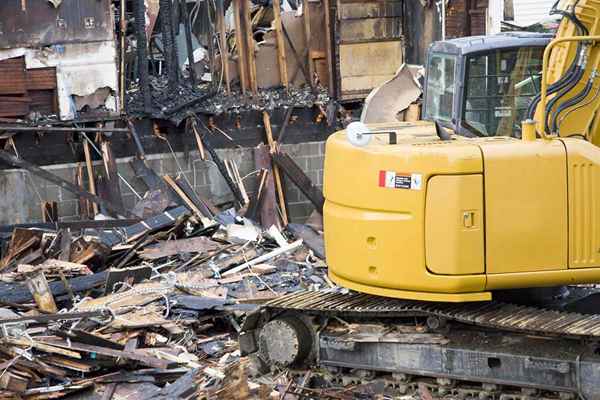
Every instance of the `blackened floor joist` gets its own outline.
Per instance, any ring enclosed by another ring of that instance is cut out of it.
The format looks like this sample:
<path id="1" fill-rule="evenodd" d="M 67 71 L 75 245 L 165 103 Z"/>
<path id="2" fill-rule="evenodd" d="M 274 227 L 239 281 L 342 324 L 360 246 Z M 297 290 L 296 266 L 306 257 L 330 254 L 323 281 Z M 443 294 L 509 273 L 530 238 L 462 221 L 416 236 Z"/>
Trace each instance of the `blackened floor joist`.
<path id="1" fill-rule="evenodd" d="M 312 183 L 310 179 L 294 161 L 289 155 L 280 151 L 272 155 L 273 160 L 283 171 L 310 201 L 321 215 L 323 214 L 324 198 L 321 190 Z"/>

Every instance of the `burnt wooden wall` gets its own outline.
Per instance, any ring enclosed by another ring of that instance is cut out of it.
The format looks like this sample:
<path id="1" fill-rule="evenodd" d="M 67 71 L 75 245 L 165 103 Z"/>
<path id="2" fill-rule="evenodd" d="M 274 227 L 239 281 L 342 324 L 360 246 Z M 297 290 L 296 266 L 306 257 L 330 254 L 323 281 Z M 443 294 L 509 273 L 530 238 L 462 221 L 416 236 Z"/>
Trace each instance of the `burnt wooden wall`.
<path id="1" fill-rule="evenodd" d="M 0 117 L 23 117 L 33 111 L 37 111 L 46 114 L 52 114 L 58 112 L 56 90 L 57 86 L 56 79 L 56 70 L 54 67 L 33 69 L 29 70 L 25 69 L 25 61 L 24 57 L 18 57 L 0 61 Z"/>
<path id="2" fill-rule="evenodd" d="M 79 134 L 51 133 L 40 134 L 25 132 L 14 136 L 15 144 L 20 156 L 26 160 L 41 166 L 54 164 L 80 162 L 84 160 L 83 148 Z M 208 135 L 210 142 L 216 148 L 253 147 L 260 143 L 266 143 L 262 112 L 258 111 L 245 111 L 239 114 L 228 113 L 213 117 L 212 124 L 227 133 L 234 140 L 229 140 L 223 135 L 216 132 Z M 295 108 L 285 133 L 284 143 L 290 144 L 325 140 L 336 128 L 328 125 L 319 117 L 320 111 L 315 108 Z M 181 152 L 198 150 L 195 137 L 185 133 L 182 126 L 163 125 L 159 127 L 161 134 L 167 137 L 174 151 Z M 136 124 L 146 154 L 170 153 L 170 149 L 168 144 L 153 133 L 154 129 L 150 120 L 143 120 Z M 116 158 L 132 156 L 136 154 L 136 148 L 132 139 L 123 133 L 113 133 L 110 138 L 113 146 L 113 153 Z M 285 115 L 285 109 L 276 109 L 271 112 L 271 120 L 274 137 L 278 137 Z M 4 164 L 0 163 L 0 170 L 10 168 Z M 93 159 L 99 159 L 96 153 L 92 152 Z M 205 124 L 209 126 L 209 122 L 205 117 Z M 88 134 L 88 137 L 93 138 L 95 134 Z M 4 144 L 0 138 L 0 148 Z"/>

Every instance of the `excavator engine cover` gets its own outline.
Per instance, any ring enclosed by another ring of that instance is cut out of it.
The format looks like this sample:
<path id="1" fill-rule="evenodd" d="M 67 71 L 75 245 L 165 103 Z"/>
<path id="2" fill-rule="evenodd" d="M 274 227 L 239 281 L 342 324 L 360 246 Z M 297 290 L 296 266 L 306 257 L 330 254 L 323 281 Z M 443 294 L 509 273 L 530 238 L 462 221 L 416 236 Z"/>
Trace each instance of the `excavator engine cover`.
<path id="1" fill-rule="evenodd" d="M 389 144 L 386 137 L 377 135 L 368 145 L 360 147 L 349 143 L 343 131 L 331 136 L 327 142 L 324 185 L 326 201 L 324 209 L 325 241 L 330 278 L 341 286 L 376 295 L 418 300 L 458 302 L 490 300 L 493 290 L 538 287 L 600 281 L 600 235 L 596 234 L 599 215 L 600 175 L 596 172 L 600 163 L 600 149 L 580 139 L 533 140 L 527 141 L 501 137 L 441 141 L 436 138 L 434 125 L 423 123 L 411 127 L 399 125 L 397 129 L 404 131 L 397 144 Z M 583 215 L 592 218 L 585 223 Z"/>

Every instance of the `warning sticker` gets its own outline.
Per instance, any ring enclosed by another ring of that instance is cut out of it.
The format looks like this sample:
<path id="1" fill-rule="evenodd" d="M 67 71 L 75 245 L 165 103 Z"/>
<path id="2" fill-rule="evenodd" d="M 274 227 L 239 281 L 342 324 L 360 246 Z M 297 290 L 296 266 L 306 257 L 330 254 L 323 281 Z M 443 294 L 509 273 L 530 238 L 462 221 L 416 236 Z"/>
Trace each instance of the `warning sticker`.
<path id="1" fill-rule="evenodd" d="M 402 173 L 391 171 L 385 171 L 381 170 L 379 173 L 379 187 L 384 187 L 389 188 L 400 189 L 421 190 L 422 186 L 422 175 L 413 173 L 410 174 L 406 173 Z"/>

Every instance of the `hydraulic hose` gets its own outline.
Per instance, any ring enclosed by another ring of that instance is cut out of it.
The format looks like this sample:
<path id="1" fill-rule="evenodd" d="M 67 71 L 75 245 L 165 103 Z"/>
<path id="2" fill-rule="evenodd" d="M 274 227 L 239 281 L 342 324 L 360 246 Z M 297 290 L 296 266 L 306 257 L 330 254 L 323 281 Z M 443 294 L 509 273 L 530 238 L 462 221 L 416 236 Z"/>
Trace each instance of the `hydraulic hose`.
<path id="1" fill-rule="evenodd" d="M 577 65 L 575 72 L 569 77 L 567 85 L 562 89 L 558 93 L 558 94 L 549 101 L 546 107 L 546 121 L 544 121 L 546 132 L 554 132 L 550 130 L 549 119 L 556 104 L 578 84 L 584 75 L 585 69 L 587 62 L 587 52 L 588 46 L 582 46 L 582 50 L 579 54 Z"/>
<path id="2" fill-rule="evenodd" d="M 556 82 L 550 85 L 548 89 L 548 95 L 553 94 L 565 88 L 570 82 L 576 72 L 578 60 L 576 56 L 564 75 L 564 76 Z M 589 31 L 581 21 L 577 17 L 574 13 L 569 13 L 565 11 L 556 9 L 560 1 L 561 0 L 557 0 L 554 4 L 550 12 L 551 15 L 559 15 L 570 20 L 577 27 L 579 35 L 588 35 Z M 531 101 L 527 112 L 528 118 L 533 119 L 538 105 L 541 100 L 541 94 L 537 94 Z M 578 42 L 577 54 L 580 54 L 582 44 Z M 579 0 L 574 3 L 573 9 L 577 6 Z"/>
<path id="3" fill-rule="evenodd" d="M 578 94 L 564 103 L 559 106 L 555 112 L 552 117 L 552 132 L 556 132 L 558 128 L 558 119 L 561 113 L 570 107 L 574 106 L 582 101 L 588 96 L 592 89 L 594 84 L 593 80 L 589 80 L 584 89 Z"/>

